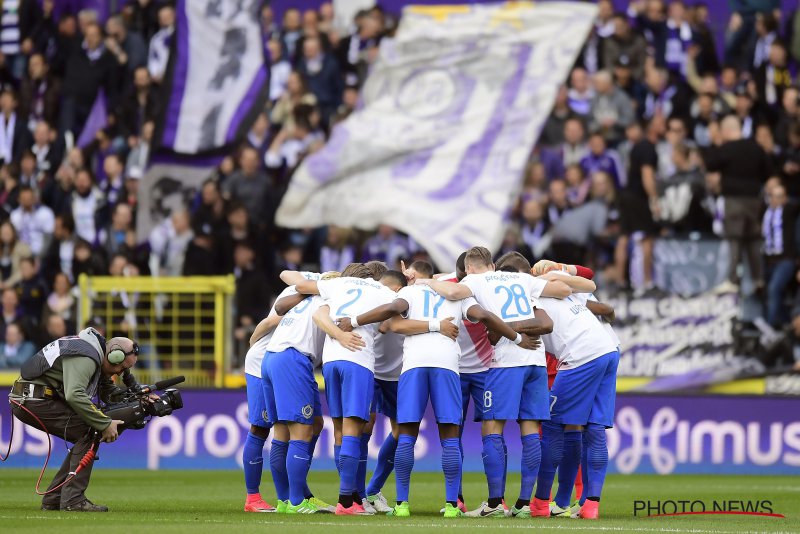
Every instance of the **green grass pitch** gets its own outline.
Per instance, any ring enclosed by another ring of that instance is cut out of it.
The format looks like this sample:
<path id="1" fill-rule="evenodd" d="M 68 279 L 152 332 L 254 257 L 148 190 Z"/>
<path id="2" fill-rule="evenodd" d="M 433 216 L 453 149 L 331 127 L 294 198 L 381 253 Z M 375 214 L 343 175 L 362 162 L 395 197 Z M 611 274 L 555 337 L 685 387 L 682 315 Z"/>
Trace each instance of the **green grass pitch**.
<path id="1" fill-rule="evenodd" d="M 610 476 L 606 483 L 601 509 L 602 519 L 597 521 L 562 519 L 455 519 L 446 521 L 437 514 L 443 503 L 443 476 L 435 473 L 412 474 L 411 518 L 403 519 L 384 517 L 338 517 L 330 515 L 296 516 L 242 513 L 244 492 L 242 473 L 229 471 L 146 471 L 106 470 L 98 464 L 88 494 L 90 498 L 111 508 L 108 514 L 86 514 L 39 511 L 39 499 L 33 492 L 37 471 L 0 468 L 0 533 L 42 532 L 63 534 L 93 532 L 130 534 L 134 532 L 240 534 L 269 532 L 331 534 L 340 533 L 445 532 L 493 532 L 535 528 L 541 531 L 640 532 L 734 533 L 739 532 L 800 532 L 800 482 L 792 477 L 742 476 Z M 658 518 L 633 517 L 633 503 L 635 499 L 772 500 L 774 512 L 786 515 L 786 519 L 743 516 L 713 516 Z M 311 472 L 311 487 L 320 497 L 332 501 L 337 492 L 337 478 L 333 472 Z M 468 473 L 465 478 L 465 493 L 469 507 L 477 506 L 486 492 L 485 481 L 480 473 Z M 275 501 L 269 475 L 265 473 L 262 489 L 266 500 Z M 507 496 L 516 497 L 519 477 L 512 474 L 509 478 Z M 390 478 L 385 492 L 390 499 L 394 492 L 394 479 Z"/>

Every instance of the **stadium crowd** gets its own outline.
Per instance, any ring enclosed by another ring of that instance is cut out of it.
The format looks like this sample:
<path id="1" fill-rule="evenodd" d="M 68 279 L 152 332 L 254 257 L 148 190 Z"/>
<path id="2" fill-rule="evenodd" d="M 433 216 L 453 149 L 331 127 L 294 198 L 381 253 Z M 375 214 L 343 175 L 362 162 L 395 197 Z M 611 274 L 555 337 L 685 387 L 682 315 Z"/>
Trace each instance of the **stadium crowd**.
<path id="1" fill-rule="evenodd" d="M 335 29 L 332 4 L 323 2 L 317 10 L 288 9 L 278 21 L 267 4 L 260 13 L 271 60 L 270 100 L 242 144 L 224 158 L 193 201 L 148 235 L 136 235 L 137 194 L 165 102 L 159 88 L 166 74 L 176 15 L 171 3 L 147 0 L 124 1 L 120 12 L 100 21 L 95 11 L 59 9 L 54 0 L 6 0 L 0 14 L 0 244 L 0 368 L 16 366 L 37 345 L 75 331 L 76 282 L 81 274 L 203 275 L 236 274 L 236 338 L 243 344 L 282 286 L 277 276 L 283 269 L 341 270 L 352 261 L 385 260 L 389 265 L 429 258 L 414 240 L 385 225 L 372 234 L 334 226 L 289 231 L 275 226 L 274 213 L 295 169 L 307 155 L 322 147 L 331 128 L 358 107 L 359 91 L 384 39 L 391 39 L 398 20 L 378 8 L 358 12 L 349 33 Z M 731 268 L 721 291 L 738 291 L 740 259 L 745 258 L 767 322 L 776 328 L 790 324 L 800 337 L 800 301 L 787 300 L 798 280 L 796 229 L 800 185 L 800 94 L 793 82 L 800 51 L 800 15 L 781 11 L 778 0 L 734 1 L 723 44 L 710 29 L 709 10 L 702 2 L 635 0 L 618 12 L 610 0 L 600 0 L 597 20 L 531 155 L 520 198 L 498 255 L 515 249 L 532 261 L 547 256 L 591 266 L 603 274 L 606 287 L 655 293 L 652 272 L 654 238 L 661 236 L 717 236 L 730 242 Z M 107 97 L 108 123 L 84 144 L 79 141 L 99 93 Z"/>

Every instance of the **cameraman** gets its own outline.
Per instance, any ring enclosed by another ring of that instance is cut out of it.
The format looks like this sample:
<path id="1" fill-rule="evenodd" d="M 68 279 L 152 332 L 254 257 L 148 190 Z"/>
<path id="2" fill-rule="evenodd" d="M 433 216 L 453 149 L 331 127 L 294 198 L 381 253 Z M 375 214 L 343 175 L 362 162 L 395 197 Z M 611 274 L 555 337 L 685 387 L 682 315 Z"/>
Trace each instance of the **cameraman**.
<path id="1" fill-rule="evenodd" d="M 101 412 L 91 399 L 100 392 L 100 397 L 105 400 L 117 390 L 110 378 L 124 373 L 126 382 L 136 383 L 129 371 L 137 361 L 138 346 L 129 338 L 115 337 L 108 341 L 93 328 L 86 328 L 74 336 L 62 337 L 48 344 L 22 366 L 20 378 L 15 382 L 9 397 L 13 414 L 21 421 L 74 444 L 47 491 L 62 484 L 72 472 L 76 471 L 80 462 L 96 441 L 113 442 L 118 438 L 118 426 L 122 421 L 112 420 Z M 43 497 L 42 510 L 106 512 L 109 508 L 91 502 L 85 495 L 93 464 L 93 459 L 65 486 Z M 29 412 L 41 419 L 41 425 Z M 20 408 L 16 403 L 22 404 L 25 409 Z"/>

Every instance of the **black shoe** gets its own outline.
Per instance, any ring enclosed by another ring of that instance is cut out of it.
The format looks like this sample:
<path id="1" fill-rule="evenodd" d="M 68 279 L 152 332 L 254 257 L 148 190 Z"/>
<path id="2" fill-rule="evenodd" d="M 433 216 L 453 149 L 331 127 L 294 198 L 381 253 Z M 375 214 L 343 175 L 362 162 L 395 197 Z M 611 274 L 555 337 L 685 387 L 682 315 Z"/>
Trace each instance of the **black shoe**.
<path id="1" fill-rule="evenodd" d="M 48 504 L 42 503 L 41 508 L 42 511 L 59 511 L 60 509 L 60 505 L 56 504 Z"/>
<path id="2" fill-rule="evenodd" d="M 74 505 L 68 506 L 62 509 L 63 511 L 78 512 L 108 512 L 108 507 L 101 505 L 97 505 L 93 503 L 87 499 Z"/>

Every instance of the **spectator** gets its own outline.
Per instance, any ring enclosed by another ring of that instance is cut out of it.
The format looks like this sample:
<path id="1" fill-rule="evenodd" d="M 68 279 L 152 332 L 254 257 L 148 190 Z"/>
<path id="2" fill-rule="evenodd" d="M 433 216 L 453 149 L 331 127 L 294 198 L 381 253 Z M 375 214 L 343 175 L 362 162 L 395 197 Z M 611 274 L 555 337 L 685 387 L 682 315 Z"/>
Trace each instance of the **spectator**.
<path id="1" fill-rule="evenodd" d="M 596 132 L 589 136 L 589 153 L 581 159 L 580 165 L 586 175 L 591 175 L 600 171 L 608 173 L 612 178 L 617 188 L 623 187 L 627 183 L 627 178 L 619 156 L 613 149 L 608 149 L 603 134 Z"/>
<path id="2" fill-rule="evenodd" d="M 276 102 L 271 111 L 270 120 L 273 125 L 280 126 L 286 128 L 290 131 L 294 128 L 294 107 L 301 104 L 305 104 L 311 106 L 315 106 L 317 102 L 316 96 L 307 89 L 306 83 L 301 74 L 296 71 L 292 71 L 287 80 L 286 90 Z"/>
<path id="3" fill-rule="evenodd" d="M 74 326 L 69 326 L 67 322 L 59 315 L 52 314 L 48 317 L 45 323 L 45 330 L 42 343 L 47 344 L 64 336 L 74 334 L 75 330 Z"/>
<path id="4" fill-rule="evenodd" d="M 646 49 L 646 41 L 642 35 L 633 31 L 627 18 L 624 14 L 618 13 L 613 16 L 612 21 L 614 30 L 612 35 L 605 40 L 603 47 L 603 68 L 609 69 L 620 63 L 624 59 L 634 79 L 642 79 L 647 56 Z"/>
<path id="5" fill-rule="evenodd" d="M 0 337 L 4 337 L 6 329 L 11 324 L 23 320 L 23 314 L 20 308 L 18 294 L 14 288 L 7 288 L 2 291 L 0 298 Z"/>
<path id="6" fill-rule="evenodd" d="M 564 127 L 564 141 L 560 146 L 553 150 L 545 150 L 542 154 L 543 163 L 546 170 L 546 175 L 547 179 L 552 179 L 564 176 L 565 169 L 570 165 L 575 164 L 579 164 L 588 153 L 588 149 L 585 137 L 585 130 L 582 121 L 577 118 L 571 118 L 566 120 Z"/>
<path id="7" fill-rule="evenodd" d="M 103 169 L 105 178 L 99 186 L 105 198 L 108 209 L 112 211 L 117 204 L 126 200 L 124 171 L 125 167 L 122 157 L 116 154 L 109 154 L 103 161 Z"/>
<path id="8" fill-rule="evenodd" d="M 271 169 L 286 168 L 290 173 L 303 159 L 308 154 L 320 148 L 324 143 L 324 134 L 314 126 L 314 110 L 308 106 L 301 105 L 294 108 L 295 123 L 293 128 L 290 132 L 282 128 L 273 140 L 265 156 L 266 166 Z"/>
<path id="9" fill-rule="evenodd" d="M 376 51 L 380 42 L 381 22 L 373 12 L 364 10 L 358 13 L 355 19 L 356 31 L 340 41 L 336 53 L 336 57 L 345 75 L 344 81 L 348 84 L 359 85 L 363 83 L 366 73 L 366 66 L 370 61 L 370 55 Z"/>
<path id="10" fill-rule="evenodd" d="M 647 90 L 640 78 L 634 78 L 630 66 L 630 61 L 627 56 L 621 56 L 618 61 L 614 64 L 614 81 L 617 87 L 623 91 L 630 100 L 636 118 L 640 117 L 645 106 L 645 102 Z"/>
<path id="11" fill-rule="evenodd" d="M 63 92 L 64 98 L 60 107 L 60 127 L 63 132 L 70 131 L 77 136 L 85 123 L 99 92 L 102 87 L 112 109 L 116 105 L 119 83 L 119 67 L 116 59 L 103 45 L 101 28 L 95 23 L 89 23 L 86 28 L 83 42 L 74 44 L 68 57 L 63 82 Z"/>
<path id="12" fill-rule="evenodd" d="M 759 102 L 767 106 L 775 113 L 782 103 L 784 91 L 792 85 L 792 77 L 787 66 L 787 51 L 782 41 L 775 41 L 770 45 L 767 59 L 757 69 L 754 74 Z"/>
<path id="13" fill-rule="evenodd" d="M 29 187 L 21 187 L 19 195 L 19 207 L 11 213 L 10 220 L 19 233 L 20 240 L 29 246 L 32 253 L 38 257 L 42 255 L 46 249 L 52 236 L 54 225 L 54 216 L 52 210 L 48 207 L 37 203 L 35 192 Z"/>
<path id="14" fill-rule="evenodd" d="M 27 258 L 31 256 L 31 251 L 29 246 L 19 240 L 17 232 L 14 226 L 8 220 L 0 225 L 0 276 L 2 276 L 2 281 L 0 284 L 0 289 L 4 289 L 15 286 L 21 277 L 20 266 L 22 259 Z"/>
<path id="15" fill-rule="evenodd" d="M 54 223 L 53 238 L 43 259 L 42 270 L 46 281 L 52 285 L 56 274 L 60 272 L 66 274 L 70 281 L 75 282 L 76 278 L 73 274 L 73 263 L 76 245 L 79 239 L 75 233 L 75 223 L 70 212 L 57 214 Z"/>
<path id="16" fill-rule="evenodd" d="M 356 250 L 352 240 L 352 234 L 349 229 L 330 224 L 327 228 L 327 234 L 325 243 L 322 247 L 320 253 L 320 272 L 336 271 L 341 272 L 351 263 L 355 262 L 356 256 Z"/>
<path id="17" fill-rule="evenodd" d="M 52 124 L 57 124 L 59 103 L 61 96 L 61 81 L 50 74 L 48 65 L 43 54 L 35 53 L 28 59 L 27 76 L 23 78 L 20 88 L 20 99 L 19 116 L 27 118 L 29 130 L 33 132 L 36 125 L 43 121 Z"/>
<path id="18" fill-rule="evenodd" d="M 707 5 L 703 3 L 696 3 L 693 7 L 690 17 L 693 43 L 687 51 L 690 56 L 694 53 L 693 63 L 695 64 L 697 72 L 704 74 L 709 73 L 714 74 L 718 74 L 720 70 L 720 64 L 717 56 L 716 45 L 714 41 L 714 36 L 710 24 L 709 10 Z M 690 49 L 693 47 L 697 49 L 694 52 Z"/>
<path id="19" fill-rule="evenodd" d="M 568 166 L 565 172 L 565 179 L 567 187 L 566 192 L 566 196 L 570 206 L 575 207 L 583 204 L 589 192 L 591 185 L 591 181 L 587 179 L 582 167 L 576 164 Z"/>
<path id="20" fill-rule="evenodd" d="M 214 233 L 210 225 L 206 224 L 194 227 L 193 238 L 186 249 L 182 276 L 211 276 L 223 273 L 219 268 L 219 258 L 217 253 Z"/>
<path id="21" fill-rule="evenodd" d="M 153 81 L 157 84 L 161 83 L 165 75 L 169 59 L 171 43 L 175 29 L 175 10 L 170 4 L 164 4 L 158 10 L 158 20 L 159 30 L 150 38 L 147 62 L 148 70 Z"/>
<path id="22" fill-rule="evenodd" d="M 240 204 L 234 204 L 230 209 L 227 216 L 227 229 L 224 235 L 219 241 L 223 272 L 232 272 L 235 265 L 234 258 L 234 253 L 236 244 L 244 242 L 252 242 L 255 238 L 255 230 L 249 218 L 247 208 Z"/>
<path id="23" fill-rule="evenodd" d="M 15 323 L 10 323 L 5 330 L 4 342 L 0 344 L 0 368 L 18 368 L 36 353 L 36 348 L 34 344 L 26 340 L 21 327 Z"/>
<path id="24" fill-rule="evenodd" d="M 770 50 L 772 45 L 778 37 L 778 21 L 770 12 L 756 13 L 755 24 L 756 40 L 753 47 L 752 58 L 752 69 L 747 70 L 758 70 L 761 66 L 767 62 L 771 52 Z"/>
<path id="25" fill-rule="evenodd" d="M 521 239 L 532 252 L 534 258 L 541 257 L 544 251 L 542 245 L 543 242 L 546 249 L 545 236 L 550 227 L 546 217 L 542 202 L 538 199 L 531 199 L 524 201 L 522 208 L 522 224 L 520 230 Z"/>
<path id="26" fill-rule="evenodd" d="M 241 343 L 249 337 L 249 333 L 256 324 L 268 312 L 269 288 L 263 273 L 257 270 L 255 264 L 256 257 L 253 246 L 246 242 L 239 242 L 234 249 L 234 275 L 236 279 L 235 307 L 236 311 L 236 320 L 235 337 Z"/>
<path id="27" fill-rule="evenodd" d="M 125 94 L 119 111 L 120 127 L 121 134 L 127 136 L 129 146 L 137 144 L 130 137 L 143 135 L 143 130 L 146 123 L 154 120 L 160 115 L 161 109 L 157 88 L 153 85 L 149 72 L 146 67 L 141 66 L 134 70 L 132 87 Z"/>
<path id="28" fill-rule="evenodd" d="M 674 147 L 680 144 L 685 143 L 691 147 L 695 146 L 692 142 L 687 140 L 687 128 L 685 122 L 680 117 L 670 117 L 667 122 L 667 128 L 663 139 L 658 142 L 656 146 L 659 160 L 659 166 L 657 170 L 658 177 L 665 179 L 673 175 L 676 171 L 672 156 Z"/>
<path id="29" fill-rule="evenodd" d="M 319 38 L 313 37 L 304 40 L 302 56 L 298 62 L 298 71 L 306 79 L 309 89 L 316 97 L 322 116 L 323 124 L 328 124 L 328 120 L 340 105 L 344 88 L 342 76 L 336 59 L 331 55 L 323 51 Z"/>
<path id="30" fill-rule="evenodd" d="M 264 208 L 271 184 L 269 178 L 260 168 L 260 163 L 258 152 L 250 146 L 246 146 L 241 149 L 239 160 L 240 169 L 232 174 L 223 184 L 223 190 L 226 198 L 243 204 L 247 209 L 250 220 L 254 221 L 259 225 L 263 225 L 271 215 L 271 211 Z"/>
<path id="31" fill-rule="evenodd" d="M 294 63 L 299 55 L 299 51 L 297 48 L 297 44 L 302 35 L 301 28 L 301 19 L 299 9 L 289 7 L 284 13 L 280 36 L 280 40 L 287 55 L 290 62 Z"/>
<path id="32" fill-rule="evenodd" d="M 226 216 L 226 204 L 220 192 L 218 183 L 212 179 L 208 179 L 203 184 L 200 195 L 200 204 L 194 212 L 192 216 L 192 228 L 198 228 L 208 226 L 214 235 L 219 235 L 223 233 L 227 225 Z"/>
<path id="33" fill-rule="evenodd" d="M 0 179 L 2 182 L 2 192 L 0 192 L 0 204 L 2 207 L 3 215 L 7 216 L 15 210 L 19 205 L 19 200 L 20 184 L 19 186 L 20 171 L 19 167 L 15 162 L 11 164 L 0 166 Z"/>
<path id="34" fill-rule="evenodd" d="M 408 238 L 401 235 L 391 226 L 384 224 L 380 224 L 376 234 L 365 242 L 362 251 L 362 262 L 375 261 L 381 261 L 391 268 L 398 266 L 401 259 L 410 257 L 411 253 L 411 249 Z"/>
<path id="35" fill-rule="evenodd" d="M 36 171 L 37 175 L 46 175 L 52 177 L 55 173 L 62 161 L 64 156 L 64 147 L 62 142 L 57 137 L 57 133 L 48 122 L 43 120 L 37 123 L 33 131 L 33 143 L 29 150 L 34 154 L 36 161 Z"/>
<path id="36" fill-rule="evenodd" d="M 90 172 L 86 169 L 79 169 L 75 176 L 74 191 L 71 196 L 70 211 L 75 222 L 76 232 L 79 237 L 93 244 L 99 242 L 105 219 L 105 199 L 100 189 L 94 185 L 94 180 Z"/>
<path id="37" fill-rule="evenodd" d="M 75 314 L 76 300 L 72 293 L 69 279 L 65 273 L 57 273 L 54 279 L 53 290 L 47 298 L 43 318 L 43 324 L 48 325 L 50 316 L 55 315 L 59 316 L 65 321 L 73 321 Z"/>
<path id="38" fill-rule="evenodd" d="M 142 126 L 141 136 L 131 139 L 129 145 L 131 149 L 126 162 L 126 182 L 131 179 L 137 180 L 142 178 L 149 162 L 150 150 L 154 128 L 154 123 L 151 121 L 147 121 Z"/>
<path id="39" fill-rule="evenodd" d="M 256 118 L 256 119 L 247 135 L 247 141 L 248 145 L 257 150 L 260 162 L 264 157 L 270 144 L 270 134 L 269 130 L 270 126 L 268 115 L 266 112 L 261 112 Z"/>
<path id="40" fill-rule="evenodd" d="M 665 69 L 657 68 L 646 69 L 645 78 L 647 89 L 644 106 L 642 110 L 642 117 L 648 120 L 657 115 L 665 117 L 684 113 L 683 104 L 683 96 L 677 86 L 669 84 L 669 77 L 668 73 Z"/>
<path id="41" fill-rule="evenodd" d="M 777 112 L 777 117 L 774 136 L 776 143 L 781 147 L 785 148 L 789 146 L 789 132 L 792 125 L 800 116 L 800 91 L 794 86 L 784 89 L 781 108 Z"/>
<path id="42" fill-rule="evenodd" d="M 20 267 L 21 278 L 15 288 L 19 296 L 20 305 L 26 317 L 36 326 L 41 318 L 45 301 L 47 297 L 47 287 L 40 275 L 39 270 L 34 259 L 30 257 L 26 257 L 21 260 Z"/>
<path id="43" fill-rule="evenodd" d="M 549 189 L 549 199 L 546 216 L 549 225 L 553 225 L 561 219 L 564 214 L 569 211 L 570 207 L 567 195 L 567 187 L 566 182 L 562 179 L 558 179 L 550 182 Z"/>
<path id="44" fill-rule="evenodd" d="M 624 135 L 625 128 L 633 122 L 634 118 L 633 108 L 630 100 L 625 93 L 614 85 L 611 73 L 607 71 L 600 71 L 594 75 L 594 96 L 591 102 L 589 117 L 589 126 L 592 131 L 599 131 L 609 144 L 614 145 L 621 141 Z"/>
<path id="45" fill-rule="evenodd" d="M 764 253 L 766 292 L 766 320 L 772 327 L 779 328 L 789 320 L 786 308 L 784 304 L 786 291 L 795 274 L 797 257 L 796 250 L 796 226 L 798 218 L 798 211 L 796 205 L 789 204 L 785 188 L 779 184 L 769 189 L 767 193 L 768 205 L 763 217 L 762 228 L 762 233 L 764 240 Z"/>
<path id="46" fill-rule="evenodd" d="M 280 42 L 276 40 L 268 40 L 267 46 L 270 56 L 270 81 L 269 100 L 274 103 L 285 93 L 291 71 L 291 64 L 284 56 L 283 50 Z"/>
<path id="47" fill-rule="evenodd" d="M 75 245 L 72 266 L 71 268 L 74 279 L 77 280 L 84 274 L 88 276 L 99 276 L 109 274 L 108 269 L 102 256 L 99 252 L 94 251 L 91 245 L 88 241 L 82 239 L 78 239 Z"/>
<path id="48" fill-rule="evenodd" d="M 710 222 L 701 204 L 705 193 L 705 179 L 699 168 L 692 160 L 692 149 L 686 142 L 677 142 L 672 149 L 670 156 L 672 163 L 673 172 L 665 178 L 658 181 L 657 186 L 659 198 L 659 209 L 660 221 L 668 225 L 670 230 L 675 233 L 710 232 Z"/>
<path id="49" fill-rule="evenodd" d="M 578 67 L 573 70 L 570 75 L 570 88 L 568 91 L 568 105 L 573 112 L 582 117 L 588 116 L 590 112 L 591 102 L 594 96 L 594 92 L 590 84 L 587 72 L 582 68 Z"/>
<path id="50" fill-rule="evenodd" d="M 148 51 L 144 39 L 138 33 L 129 31 L 120 15 L 115 15 L 108 18 L 106 22 L 106 35 L 105 46 L 116 58 L 120 66 L 124 68 L 129 78 L 137 68 L 146 66 Z"/>
<path id="51" fill-rule="evenodd" d="M 0 113 L 2 113 L 2 119 L 0 122 L 0 159 L 7 164 L 16 161 L 18 162 L 24 149 L 30 144 L 30 134 L 28 126 L 23 117 L 20 117 L 17 112 L 17 95 L 10 89 L 5 89 L 0 96 Z"/>
<path id="52" fill-rule="evenodd" d="M 717 122 L 719 116 L 714 107 L 714 98 L 712 94 L 706 93 L 701 93 L 697 98 L 693 106 L 692 119 L 691 136 L 699 146 L 706 147 L 711 144 L 711 138 L 709 129 L 711 124 Z"/>
<path id="53" fill-rule="evenodd" d="M 763 120 L 754 106 L 754 96 L 746 85 L 739 85 L 735 91 L 736 101 L 734 111 L 741 124 L 742 136 L 747 139 L 752 138 L 755 133 L 756 125 Z"/>
<path id="54" fill-rule="evenodd" d="M 126 204 L 117 204 L 114 208 L 111 220 L 111 224 L 107 232 L 104 247 L 107 257 L 111 257 L 121 252 L 126 243 L 127 233 L 132 230 L 133 214 L 130 206 Z"/>
<path id="55" fill-rule="evenodd" d="M 764 289 L 764 280 L 760 255 L 760 236 L 758 216 L 761 208 L 759 196 L 763 185 L 769 176 L 768 160 L 765 153 L 754 140 L 744 138 L 741 124 L 735 116 L 727 116 L 722 122 L 719 128 L 712 135 L 714 145 L 706 150 L 704 157 L 707 171 L 720 173 L 721 193 L 725 200 L 724 219 L 724 232 L 730 246 L 730 261 L 726 281 L 716 289 L 720 292 L 729 292 L 738 291 L 739 279 L 738 268 L 743 252 L 747 257 L 751 276 L 757 293 L 761 294 Z"/>
<path id="56" fill-rule="evenodd" d="M 564 142 L 564 129 L 567 119 L 579 117 L 569 108 L 567 95 L 568 93 L 566 86 L 561 85 L 558 90 L 553 108 L 544 126 L 539 140 L 539 144 L 544 147 L 554 147 Z"/>
<path id="57" fill-rule="evenodd" d="M 154 242 L 152 235 L 150 240 L 152 248 L 152 260 L 159 268 L 152 271 L 157 272 L 162 276 L 178 276 L 182 274 L 186 251 L 194 236 L 190 224 L 189 214 L 184 208 L 174 212 L 167 221 L 166 239 L 162 242 Z"/>

